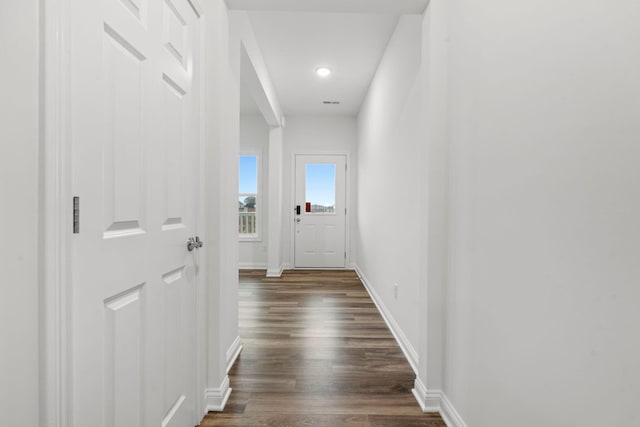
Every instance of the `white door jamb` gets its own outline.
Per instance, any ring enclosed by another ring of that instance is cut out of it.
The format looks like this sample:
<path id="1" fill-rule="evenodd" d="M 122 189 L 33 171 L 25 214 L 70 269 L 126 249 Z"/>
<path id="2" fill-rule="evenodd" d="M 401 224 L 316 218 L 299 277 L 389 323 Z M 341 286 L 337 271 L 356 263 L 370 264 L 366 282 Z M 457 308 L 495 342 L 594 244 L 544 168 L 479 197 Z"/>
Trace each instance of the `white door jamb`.
<path id="1" fill-rule="evenodd" d="M 70 35 L 69 0 L 52 0 L 41 3 L 41 68 L 41 87 L 40 94 L 42 106 L 40 124 L 40 218 L 39 258 L 40 292 L 39 310 L 40 316 L 40 397 L 40 425 L 48 427 L 65 427 L 71 424 L 69 351 L 71 343 L 70 326 L 71 253 L 70 246 L 72 229 L 71 160 L 69 138 L 69 39 Z"/>

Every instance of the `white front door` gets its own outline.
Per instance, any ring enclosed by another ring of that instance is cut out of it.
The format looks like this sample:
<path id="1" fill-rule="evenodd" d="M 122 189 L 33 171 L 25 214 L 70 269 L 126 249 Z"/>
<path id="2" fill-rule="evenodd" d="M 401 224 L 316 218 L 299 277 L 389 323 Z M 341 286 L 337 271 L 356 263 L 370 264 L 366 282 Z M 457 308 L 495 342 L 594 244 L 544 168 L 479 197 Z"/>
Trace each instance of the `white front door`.
<path id="1" fill-rule="evenodd" d="M 342 155 L 297 155 L 295 163 L 295 209 L 294 213 L 295 231 L 295 268 L 344 268 L 346 256 L 345 248 L 346 234 L 346 158 Z"/>
<path id="2" fill-rule="evenodd" d="M 79 229 L 72 239 L 72 291 L 70 368 L 71 372 L 71 415 L 73 427 L 191 427 L 197 424 L 195 374 L 195 288 L 197 284 L 198 251 L 188 252 L 185 241 L 195 235 L 199 170 L 198 97 L 199 71 L 198 18 L 187 0 L 71 0 L 70 107 L 73 194 L 79 197 Z"/>

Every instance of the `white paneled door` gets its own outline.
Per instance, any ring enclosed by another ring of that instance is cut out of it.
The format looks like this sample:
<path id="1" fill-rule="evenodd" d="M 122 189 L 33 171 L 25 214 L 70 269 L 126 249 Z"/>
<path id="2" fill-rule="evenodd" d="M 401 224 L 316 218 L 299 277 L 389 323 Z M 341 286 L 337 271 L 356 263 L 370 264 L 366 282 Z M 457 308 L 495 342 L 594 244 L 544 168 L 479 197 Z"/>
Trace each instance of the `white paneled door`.
<path id="1" fill-rule="evenodd" d="M 342 155 L 296 155 L 295 168 L 295 208 L 294 212 L 295 242 L 295 268 L 345 268 L 346 252 L 346 158 Z"/>
<path id="2" fill-rule="evenodd" d="M 199 422 L 196 411 L 195 294 L 197 284 L 198 250 L 188 252 L 186 241 L 197 233 L 198 151 L 199 20 L 188 0 L 70 0 L 71 40 L 70 47 L 70 125 L 74 195 L 79 197 L 79 230 L 72 238 L 71 383 L 71 414 L 73 427 L 192 427 Z"/>

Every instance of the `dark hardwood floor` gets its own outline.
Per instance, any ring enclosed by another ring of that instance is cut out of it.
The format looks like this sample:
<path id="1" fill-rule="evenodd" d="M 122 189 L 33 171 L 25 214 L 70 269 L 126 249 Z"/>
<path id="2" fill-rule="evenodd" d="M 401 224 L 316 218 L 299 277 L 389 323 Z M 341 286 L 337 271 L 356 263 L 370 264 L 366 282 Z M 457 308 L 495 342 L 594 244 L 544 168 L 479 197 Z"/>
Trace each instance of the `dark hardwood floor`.
<path id="1" fill-rule="evenodd" d="M 266 278 L 264 271 L 243 271 L 240 275 L 240 334 L 245 348 L 230 372 L 232 395 L 223 413 L 209 413 L 201 422 L 202 427 L 224 426 L 229 427 L 271 426 L 288 427 L 367 427 L 400 426 L 446 427 L 439 415 L 422 413 L 411 392 L 414 374 L 375 306 L 355 273 L 350 271 L 289 271 L 278 279 Z"/>

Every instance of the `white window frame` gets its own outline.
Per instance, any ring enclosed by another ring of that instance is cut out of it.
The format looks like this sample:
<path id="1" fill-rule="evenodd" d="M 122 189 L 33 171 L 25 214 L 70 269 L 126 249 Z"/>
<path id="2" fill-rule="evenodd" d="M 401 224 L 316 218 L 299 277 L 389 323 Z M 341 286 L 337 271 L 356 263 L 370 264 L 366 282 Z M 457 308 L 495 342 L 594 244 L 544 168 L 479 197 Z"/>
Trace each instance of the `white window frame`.
<path id="1" fill-rule="evenodd" d="M 252 156 L 256 157 L 256 169 L 257 193 L 238 193 L 239 198 L 244 197 L 255 196 L 257 209 L 256 210 L 256 233 L 252 234 L 238 234 L 240 242 L 262 242 L 262 220 L 264 207 L 262 204 L 262 181 L 261 172 L 262 168 L 261 165 L 262 157 L 260 152 L 254 151 L 240 151 L 238 158 L 238 162 L 240 161 L 240 157 L 245 156 Z M 238 171 L 238 180 L 239 178 L 239 169 Z"/>

